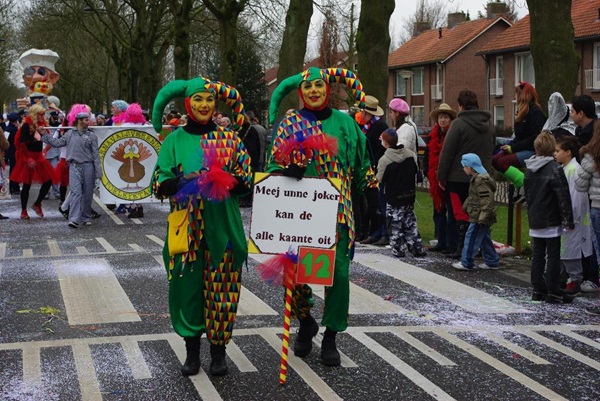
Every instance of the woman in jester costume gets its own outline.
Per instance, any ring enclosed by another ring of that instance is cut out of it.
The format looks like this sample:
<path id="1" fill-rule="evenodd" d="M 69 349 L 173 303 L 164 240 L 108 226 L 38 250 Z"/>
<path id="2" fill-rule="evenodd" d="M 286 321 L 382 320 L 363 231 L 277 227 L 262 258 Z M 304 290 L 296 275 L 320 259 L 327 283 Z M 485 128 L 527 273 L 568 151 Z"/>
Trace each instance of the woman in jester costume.
<path id="1" fill-rule="evenodd" d="M 217 126 L 212 120 L 217 100 L 225 101 L 233 111 L 236 123 L 234 128 L 241 126 L 243 119 L 243 105 L 237 91 L 226 84 L 200 77 L 189 80 L 172 81 L 159 91 L 154 106 L 152 118 L 155 130 L 160 133 L 162 116 L 165 106 L 174 98 L 185 97 L 185 105 L 189 118 L 188 123 L 168 135 L 162 145 L 152 180 L 152 191 L 159 199 L 169 198 L 171 206 L 168 231 L 163 254 L 169 279 L 169 308 L 174 331 L 185 339 L 187 358 L 181 370 L 184 376 L 198 374 L 200 367 L 200 338 L 205 331 L 210 345 L 211 362 L 210 375 L 219 376 L 227 374 L 225 347 L 230 340 L 238 306 L 241 282 L 241 267 L 247 256 L 247 243 L 238 206 L 238 196 L 249 191 L 252 179 L 249 155 L 234 130 Z M 183 251 L 180 243 L 175 248 L 175 241 L 181 230 L 186 233 Z"/>
<path id="2" fill-rule="evenodd" d="M 325 308 L 321 324 L 326 327 L 321 348 L 321 360 L 327 366 L 340 366 L 340 356 L 335 343 L 337 333 L 345 330 L 348 323 L 349 293 L 349 265 L 353 251 L 355 234 L 351 198 L 351 187 L 361 191 L 368 186 L 377 188 L 377 184 L 372 171 L 365 137 L 356 123 L 350 116 L 328 106 L 331 82 L 344 83 L 353 90 L 356 99 L 363 107 L 365 95 L 360 82 L 352 71 L 337 68 L 321 69 L 313 67 L 297 75 L 287 78 L 279 84 L 272 95 L 269 112 L 271 125 L 276 120 L 279 106 L 283 97 L 296 88 L 305 107 L 284 117 L 275 129 L 276 133 L 269 161 L 268 172 L 277 172 L 299 179 L 303 177 L 339 178 L 343 181 L 337 217 L 337 237 L 333 287 L 325 287 Z M 312 338 L 317 334 L 319 326 L 309 312 L 313 304 L 311 288 L 307 285 L 298 285 L 294 290 L 292 305 L 292 315 L 299 319 L 300 328 L 294 344 L 294 354 L 299 357 L 306 357 L 312 351 Z M 310 142 L 324 143 L 324 140 L 314 141 L 315 135 L 337 140 L 337 148 L 324 146 L 319 149 L 301 145 Z"/>

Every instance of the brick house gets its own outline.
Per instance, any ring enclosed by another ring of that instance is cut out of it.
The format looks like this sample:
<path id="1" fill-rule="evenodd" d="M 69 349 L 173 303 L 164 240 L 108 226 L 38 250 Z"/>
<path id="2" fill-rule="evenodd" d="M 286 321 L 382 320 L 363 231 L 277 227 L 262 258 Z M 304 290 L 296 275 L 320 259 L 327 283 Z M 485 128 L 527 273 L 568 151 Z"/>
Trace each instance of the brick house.
<path id="1" fill-rule="evenodd" d="M 527 15 L 494 39 L 482 47 L 477 54 L 482 56 L 487 62 L 489 66 L 488 74 L 489 92 L 485 106 L 480 102 L 480 106 L 489 109 L 493 114 L 496 125 L 501 128 L 513 126 L 515 111 L 514 88 L 520 80 L 529 82 L 535 85 L 535 78 L 532 58 L 529 47 L 530 35 L 530 17 Z M 571 15 L 574 27 L 574 39 L 576 50 L 581 55 L 581 64 L 579 74 L 579 83 L 575 95 L 585 94 L 590 95 L 596 102 L 600 101 L 600 2 L 585 0 L 573 0 L 572 4 Z M 567 103 L 570 99 L 564 93 Z"/>
<path id="2" fill-rule="evenodd" d="M 487 17 L 471 21 L 465 21 L 465 13 L 452 13 L 448 15 L 448 27 L 422 30 L 423 26 L 417 23 L 415 35 L 411 39 L 389 55 L 388 62 L 389 77 L 388 84 L 388 101 L 395 97 L 403 97 L 411 107 L 411 116 L 417 125 L 432 125 L 429 119 L 429 112 L 444 102 L 456 109 L 458 93 L 465 88 L 475 92 L 480 100 L 480 107 L 485 108 L 481 101 L 486 99 L 487 66 L 483 57 L 475 55 L 483 46 L 506 31 L 513 24 L 502 14 L 506 9 L 505 3 L 490 3 L 488 7 Z M 499 9 L 495 8 L 498 4 L 502 5 Z"/>

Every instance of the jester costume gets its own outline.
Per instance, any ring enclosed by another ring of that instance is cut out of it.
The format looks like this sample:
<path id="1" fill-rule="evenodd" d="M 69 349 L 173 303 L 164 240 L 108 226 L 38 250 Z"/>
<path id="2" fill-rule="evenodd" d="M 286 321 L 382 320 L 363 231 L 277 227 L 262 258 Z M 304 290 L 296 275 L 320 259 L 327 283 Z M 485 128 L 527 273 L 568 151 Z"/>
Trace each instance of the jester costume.
<path id="1" fill-rule="evenodd" d="M 179 221 L 169 218 L 169 225 L 181 225 L 187 233 L 184 239 L 185 249 L 175 253 L 169 247 L 169 236 L 178 234 L 180 230 L 169 230 L 163 253 L 169 279 L 169 308 L 174 331 L 186 339 L 187 359 L 181 371 L 185 376 L 198 373 L 200 365 L 199 357 L 200 337 L 205 331 L 211 346 L 212 363 L 209 371 L 213 376 L 226 374 L 225 346 L 230 341 L 239 299 L 241 267 L 247 256 L 247 244 L 236 194 L 246 193 L 251 185 L 250 159 L 244 146 L 234 131 L 216 125 L 212 120 L 216 100 L 224 100 L 233 110 L 239 127 L 242 118 L 243 106 L 237 90 L 223 83 L 202 78 L 195 78 L 188 81 L 179 80 L 170 82 L 158 93 L 153 112 L 154 129 L 160 133 L 163 110 L 171 99 L 185 96 L 185 105 L 190 118 L 188 124 L 169 134 L 162 145 L 152 179 L 152 191 L 160 198 L 170 198 L 171 216 L 184 216 Z M 215 199 L 200 187 L 207 184 L 202 177 L 217 170 L 232 179 L 237 185 L 228 188 L 232 195 Z"/>
<path id="2" fill-rule="evenodd" d="M 339 178 L 342 182 L 337 218 L 337 236 L 333 286 L 325 289 L 325 309 L 321 323 L 327 328 L 324 336 L 321 356 L 325 365 L 336 366 L 340 364 L 338 351 L 335 346 L 335 334 L 346 329 L 348 322 L 349 296 L 349 266 L 354 244 L 355 230 L 351 199 L 351 187 L 361 191 L 368 186 L 376 188 L 377 183 L 374 177 L 365 137 L 358 125 L 350 116 L 327 106 L 329 96 L 330 82 L 344 82 L 353 90 L 357 101 L 363 104 L 365 96 L 360 81 L 351 71 L 337 68 L 323 69 L 312 67 L 302 73 L 282 81 L 273 94 L 270 106 L 270 119 L 272 124 L 276 120 L 279 104 L 283 97 L 293 90 L 298 89 L 303 100 L 305 107 L 282 119 L 275 129 L 275 135 L 267 169 L 268 172 L 279 172 L 288 176 L 301 177 Z M 318 331 L 318 325 L 309 313 L 313 304 L 311 288 L 307 285 L 295 286 L 293 298 L 292 315 L 300 319 L 300 330 L 294 346 L 294 355 L 304 357 L 312 350 L 312 339 Z M 318 135 L 337 139 L 337 150 L 333 151 L 325 148 L 302 146 Z M 297 146 L 289 146 L 291 141 Z"/>

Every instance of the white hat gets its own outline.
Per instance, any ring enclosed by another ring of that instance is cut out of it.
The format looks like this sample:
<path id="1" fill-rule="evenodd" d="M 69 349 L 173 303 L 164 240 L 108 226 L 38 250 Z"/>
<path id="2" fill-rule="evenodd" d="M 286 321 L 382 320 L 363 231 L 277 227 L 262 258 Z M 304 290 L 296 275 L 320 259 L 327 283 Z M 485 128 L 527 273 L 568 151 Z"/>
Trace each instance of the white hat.
<path id="1" fill-rule="evenodd" d="M 24 69 L 31 66 L 41 66 L 51 70 L 55 72 L 55 63 L 58 61 L 59 57 L 57 53 L 51 50 L 47 49 L 39 50 L 41 49 L 29 49 L 20 56 L 19 61 L 21 65 Z"/>

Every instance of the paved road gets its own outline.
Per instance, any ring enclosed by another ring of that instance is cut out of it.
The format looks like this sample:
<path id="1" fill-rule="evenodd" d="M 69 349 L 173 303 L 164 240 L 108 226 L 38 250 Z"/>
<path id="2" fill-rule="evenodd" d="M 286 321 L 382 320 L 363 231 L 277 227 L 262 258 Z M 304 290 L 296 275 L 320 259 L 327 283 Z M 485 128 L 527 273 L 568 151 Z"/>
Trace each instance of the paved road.
<path id="1" fill-rule="evenodd" d="M 328 368 L 319 363 L 320 334 L 316 339 L 314 352 L 306 359 L 291 358 L 287 385 L 277 383 L 282 329 L 282 290 L 262 284 L 253 268 L 262 257 L 251 257 L 244 272 L 240 311 L 232 343 L 228 347 L 229 376 L 214 379 L 203 372 L 191 378 L 182 378 L 178 370 L 185 353 L 183 341 L 172 332 L 168 315 L 166 278 L 160 255 L 165 231 L 166 205 L 145 205 L 145 218 L 129 220 L 103 209 L 102 216 L 93 226 L 70 230 L 56 209 L 56 201 L 45 202 L 46 218 L 19 221 L 17 200 L 0 202 L 0 211 L 12 219 L 0 222 L 0 400 L 428 400 L 600 400 L 600 319 L 583 314 L 584 307 L 600 301 L 598 294 L 577 298 L 573 305 L 545 305 L 530 301 L 525 263 L 506 258 L 500 271 L 457 272 L 449 267 L 449 262 L 436 255 L 423 259 L 393 260 L 390 250 L 360 245 L 351 268 L 351 306 L 350 329 L 337 337 L 343 360 L 340 368 Z M 321 316 L 323 291 L 317 291 L 315 314 Z M 202 348 L 203 368 L 207 370 L 209 362 L 208 347 L 205 341 Z M 250 209 L 243 210 L 246 223 L 250 221 Z"/>

